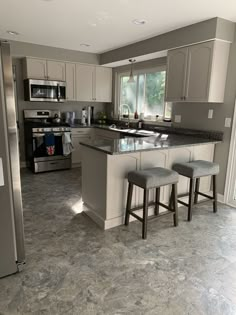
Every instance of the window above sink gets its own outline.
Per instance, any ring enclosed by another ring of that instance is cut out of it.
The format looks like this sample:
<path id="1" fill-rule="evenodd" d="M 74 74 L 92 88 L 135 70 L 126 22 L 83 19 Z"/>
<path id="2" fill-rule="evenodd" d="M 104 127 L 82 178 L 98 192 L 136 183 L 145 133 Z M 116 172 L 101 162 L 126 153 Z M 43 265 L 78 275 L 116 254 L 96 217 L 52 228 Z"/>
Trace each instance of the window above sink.
<path id="1" fill-rule="evenodd" d="M 163 120 L 164 118 L 171 119 L 171 103 L 167 103 L 164 101 L 165 97 L 165 86 L 166 66 L 159 66 L 151 69 L 139 70 L 134 72 L 134 78 L 135 82 L 132 83 L 128 82 L 129 78 L 129 72 L 124 73 L 120 73 L 117 77 L 117 93 L 116 116 L 120 115 L 121 119 L 126 118 L 134 119 L 136 110 L 140 118 L 140 113 L 144 113 L 144 120 L 150 121 Z"/>

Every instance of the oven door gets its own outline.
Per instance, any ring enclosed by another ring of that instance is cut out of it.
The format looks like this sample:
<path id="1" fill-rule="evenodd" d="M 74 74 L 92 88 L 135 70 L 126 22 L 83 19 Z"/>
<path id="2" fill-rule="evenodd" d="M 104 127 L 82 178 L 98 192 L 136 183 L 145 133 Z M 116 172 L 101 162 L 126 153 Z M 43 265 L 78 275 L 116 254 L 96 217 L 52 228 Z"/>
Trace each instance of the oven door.
<path id="1" fill-rule="evenodd" d="M 66 98 L 66 83 L 64 82 L 52 81 L 36 80 L 28 79 L 29 80 L 25 80 L 25 100 L 32 101 L 38 101 L 57 102 L 64 102 Z"/>
<path id="2" fill-rule="evenodd" d="M 63 133 L 59 132 L 53 132 L 51 133 L 33 133 L 33 156 L 34 160 L 42 160 L 46 161 L 47 160 L 51 160 L 57 158 L 64 158 L 63 153 L 63 146 L 62 139 Z M 48 144 L 46 139 L 47 135 L 52 135 L 53 141 L 50 145 Z"/>

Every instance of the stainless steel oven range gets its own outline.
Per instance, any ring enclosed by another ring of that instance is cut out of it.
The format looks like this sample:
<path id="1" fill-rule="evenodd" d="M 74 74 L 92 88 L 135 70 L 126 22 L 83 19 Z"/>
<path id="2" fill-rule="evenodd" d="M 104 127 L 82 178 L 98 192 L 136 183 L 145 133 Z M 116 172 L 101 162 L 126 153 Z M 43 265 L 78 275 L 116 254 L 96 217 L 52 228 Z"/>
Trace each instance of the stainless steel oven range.
<path id="1" fill-rule="evenodd" d="M 36 173 L 56 170 L 69 169 L 71 168 L 71 154 L 67 155 L 64 154 L 63 145 L 66 132 L 67 134 L 67 139 L 71 137 L 71 129 L 69 125 L 60 121 L 60 111 L 42 110 L 25 110 L 24 113 L 25 148 L 27 165 L 32 171 Z"/>

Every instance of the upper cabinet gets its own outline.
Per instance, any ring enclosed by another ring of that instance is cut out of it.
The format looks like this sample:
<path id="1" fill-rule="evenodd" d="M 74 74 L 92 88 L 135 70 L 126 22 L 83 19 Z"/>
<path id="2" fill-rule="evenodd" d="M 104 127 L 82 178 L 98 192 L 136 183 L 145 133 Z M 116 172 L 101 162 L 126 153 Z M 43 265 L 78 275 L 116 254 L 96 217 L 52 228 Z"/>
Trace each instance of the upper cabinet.
<path id="1" fill-rule="evenodd" d="M 112 69 L 106 67 L 84 64 L 65 62 L 27 57 L 24 60 L 24 78 L 38 79 L 47 80 L 66 81 L 66 96 L 67 100 L 74 101 L 103 102 L 112 102 Z"/>
<path id="2" fill-rule="evenodd" d="M 43 80 L 47 79 L 47 60 L 41 59 L 30 58 L 26 58 L 25 60 L 24 58 L 24 78 L 39 79 L 43 79 Z"/>
<path id="3" fill-rule="evenodd" d="M 24 74 L 25 78 L 37 79 L 52 80 L 65 81 L 65 63 L 56 61 L 42 59 L 30 58 L 26 58 L 24 61 L 25 65 L 24 70 Z"/>
<path id="4" fill-rule="evenodd" d="M 112 69 L 104 67 L 81 64 L 77 64 L 76 67 L 77 94 L 77 100 L 80 101 L 106 102 L 112 102 Z"/>
<path id="5" fill-rule="evenodd" d="M 112 70 L 111 68 L 101 67 L 97 67 L 99 66 L 95 67 L 95 100 L 99 102 L 111 102 L 112 100 Z"/>
<path id="6" fill-rule="evenodd" d="M 167 77 L 168 77 L 166 81 L 166 100 L 171 101 L 182 100 L 185 92 L 185 82 L 187 63 L 187 52 L 188 54 L 187 48 L 181 48 L 183 49 L 179 49 L 173 50 L 168 52 L 167 67 Z"/>
<path id="7" fill-rule="evenodd" d="M 94 96 L 94 83 L 93 85 L 94 77 L 95 67 L 91 65 L 81 64 L 76 64 L 76 75 L 77 95 L 77 101 L 95 101 Z"/>
<path id="8" fill-rule="evenodd" d="M 177 102 L 217 102 L 222 103 L 224 100 L 224 94 L 230 45 L 230 43 L 215 40 L 177 49 L 175 49 L 168 52 L 167 63 L 166 94 L 166 101 Z"/>
<path id="9" fill-rule="evenodd" d="M 47 64 L 48 80 L 54 80 L 61 81 L 65 81 L 65 77 L 66 77 L 65 73 L 66 71 L 66 67 L 65 63 L 57 61 L 47 60 Z"/>
<path id="10" fill-rule="evenodd" d="M 74 101 L 76 101 L 76 64 L 72 63 L 66 63 L 66 96 L 67 100 Z"/>

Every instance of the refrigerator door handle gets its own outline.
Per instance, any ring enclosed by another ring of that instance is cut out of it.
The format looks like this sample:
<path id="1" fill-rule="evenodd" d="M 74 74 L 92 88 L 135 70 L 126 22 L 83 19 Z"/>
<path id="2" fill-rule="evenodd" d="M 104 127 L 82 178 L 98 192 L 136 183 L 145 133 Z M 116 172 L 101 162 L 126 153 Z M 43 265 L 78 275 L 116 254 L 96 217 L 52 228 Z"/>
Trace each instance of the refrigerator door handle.
<path id="1" fill-rule="evenodd" d="M 4 186 L 4 179 L 3 166 L 2 159 L 0 156 L 0 186 Z"/>

